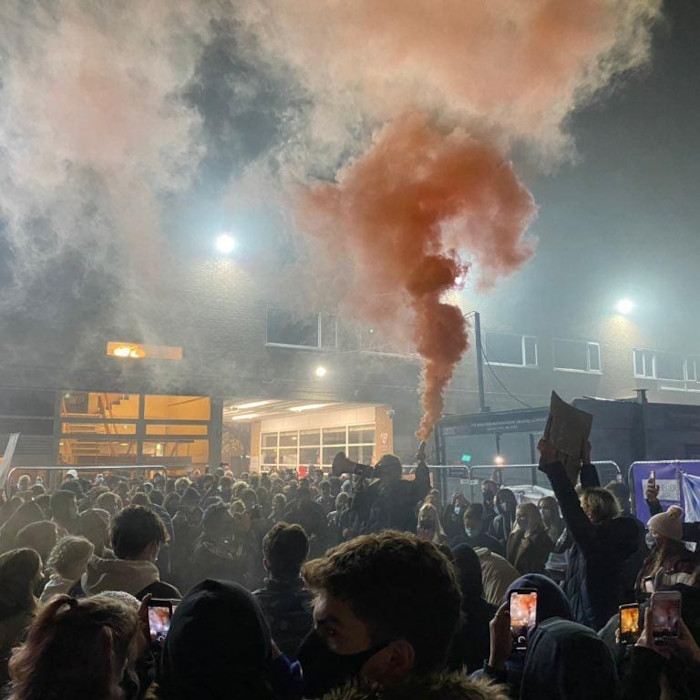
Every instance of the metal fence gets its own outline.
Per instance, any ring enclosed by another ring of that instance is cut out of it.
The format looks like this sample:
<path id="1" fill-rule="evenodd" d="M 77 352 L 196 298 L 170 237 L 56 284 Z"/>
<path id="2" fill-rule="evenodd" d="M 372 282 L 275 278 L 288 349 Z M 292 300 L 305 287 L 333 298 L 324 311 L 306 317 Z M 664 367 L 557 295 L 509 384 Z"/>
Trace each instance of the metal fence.
<path id="1" fill-rule="evenodd" d="M 481 483 L 486 479 L 493 479 L 502 486 L 514 491 L 519 501 L 535 501 L 544 496 L 552 494 L 547 476 L 539 471 L 537 464 L 504 465 L 496 467 L 492 464 L 467 466 L 431 465 L 429 470 L 433 476 L 433 484 L 440 492 L 443 505 L 447 504 L 456 492 L 460 492 L 471 502 L 482 502 Z M 601 485 L 620 479 L 621 472 L 617 464 L 611 461 L 593 462 L 596 468 Z"/>
<path id="2" fill-rule="evenodd" d="M 43 477 L 45 486 L 49 491 L 58 487 L 63 481 L 67 472 L 74 469 L 80 477 L 81 473 L 88 475 L 109 472 L 116 472 L 118 476 L 130 479 L 134 471 L 145 471 L 147 477 L 151 478 L 155 472 L 164 472 L 167 478 L 169 470 L 166 465 L 92 465 L 76 466 L 72 465 L 52 466 L 19 466 L 11 468 L 4 486 L 5 492 L 10 496 L 16 489 L 17 481 L 22 474 L 37 472 Z"/>

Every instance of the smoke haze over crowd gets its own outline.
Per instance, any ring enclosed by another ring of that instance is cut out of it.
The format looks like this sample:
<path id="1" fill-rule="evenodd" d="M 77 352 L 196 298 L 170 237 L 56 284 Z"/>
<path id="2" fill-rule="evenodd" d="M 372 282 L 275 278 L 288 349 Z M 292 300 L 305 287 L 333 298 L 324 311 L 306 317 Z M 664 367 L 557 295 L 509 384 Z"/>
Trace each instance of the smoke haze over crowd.
<path id="1" fill-rule="evenodd" d="M 485 3 L 474 0 L 355 2 L 248 0 L 238 3 L 153 0 L 98 2 L 51 0 L 31 3 L 9 0 L 2 8 L 2 97 L 0 117 L 2 239 L 9 279 L 0 307 L 3 313 L 21 311 L 40 324 L 68 309 L 76 299 L 112 297 L 111 313 L 141 319 L 140 336 L 151 333 L 141 309 L 158 296 L 159 268 L 165 266 L 163 214 L 172 200 L 202 181 L 207 154 L 207 105 L 192 103 L 205 54 L 215 41 L 228 40 L 240 59 L 258 67 L 267 85 L 278 85 L 277 126 L 267 145 L 231 170 L 265 174 L 265 189 L 286 192 L 287 211 L 324 261 L 320 276 L 345 272 L 338 303 L 362 320 L 410 338 L 425 361 L 422 437 L 427 437 L 442 411 L 442 393 L 467 345 L 466 325 L 459 310 L 444 303 L 443 295 L 473 262 L 483 283 L 513 272 L 529 258 L 533 245 L 523 237 L 536 208 L 510 163 L 519 147 L 532 162 L 551 164 L 573 153 L 566 118 L 615 78 L 649 60 L 650 30 L 660 11 L 659 0 L 501 0 Z M 54 306 L 55 268 L 67 269 L 70 282 L 65 307 Z M 230 98 L 239 112 L 259 98 L 258 93 L 239 88 Z"/>

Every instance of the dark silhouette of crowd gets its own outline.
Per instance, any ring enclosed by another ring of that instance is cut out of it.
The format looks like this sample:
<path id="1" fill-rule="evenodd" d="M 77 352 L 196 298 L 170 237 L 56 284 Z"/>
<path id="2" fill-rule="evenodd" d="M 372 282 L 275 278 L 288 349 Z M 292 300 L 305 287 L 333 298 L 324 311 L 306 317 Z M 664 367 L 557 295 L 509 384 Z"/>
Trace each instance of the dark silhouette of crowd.
<path id="1" fill-rule="evenodd" d="M 427 700 L 643 700 L 700 698 L 700 556 L 693 550 L 700 538 L 700 524 L 685 522 L 681 508 L 661 508 L 656 482 L 649 481 L 646 496 L 653 517 L 644 525 L 632 515 L 629 489 L 620 482 L 601 487 L 588 450 L 583 456 L 578 484 L 572 483 L 552 443 L 542 439 L 540 467 L 554 494 L 535 502 L 521 501 L 495 477 L 485 480 L 475 503 L 459 492 L 446 499 L 431 485 L 430 471 L 422 461 L 409 475 L 394 455 L 384 455 L 374 469 L 332 476 L 312 468 L 304 479 L 289 471 L 234 474 L 224 468 L 172 478 L 158 471 L 146 475 L 68 471 L 58 489 L 47 489 L 41 478 L 23 474 L 0 499 L 0 696 L 14 700 L 224 699 Z M 665 594 L 681 600 L 677 633 L 659 637 L 653 603 Z M 631 642 L 620 633 L 620 605 L 639 604 L 640 630 Z M 537 596 L 523 629 L 512 616 L 514 600 L 521 595 Z M 153 635 L 155 609 L 167 619 L 166 631 Z"/>

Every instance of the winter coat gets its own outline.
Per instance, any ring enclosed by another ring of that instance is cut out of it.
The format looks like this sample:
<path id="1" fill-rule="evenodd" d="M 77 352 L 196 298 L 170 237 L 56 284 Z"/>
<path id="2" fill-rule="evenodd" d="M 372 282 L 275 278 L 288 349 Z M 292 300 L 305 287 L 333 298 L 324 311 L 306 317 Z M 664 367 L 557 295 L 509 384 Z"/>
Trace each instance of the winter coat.
<path id="1" fill-rule="evenodd" d="M 8 668 L 8 663 L 13 649 L 17 646 L 22 643 L 28 628 L 32 622 L 36 613 L 37 608 L 34 606 L 28 609 L 19 611 L 10 617 L 6 617 L 0 620 L 0 691 L 5 683 L 9 681 Z"/>
<path id="2" fill-rule="evenodd" d="M 254 592 L 253 595 L 261 605 L 264 611 L 270 627 L 272 637 L 279 648 L 289 659 L 296 659 L 302 643 L 313 627 L 312 602 L 312 595 L 304 586 L 301 578 L 291 582 L 285 582 L 274 580 L 268 580 L 264 587 Z"/>
<path id="3" fill-rule="evenodd" d="M 579 498 L 563 466 L 559 461 L 546 465 L 540 465 L 539 469 L 548 476 L 574 544 L 569 551 L 567 572 L 564 589 L 570 602 L 575 621 L 597 630 L 605 626 L 622 601 L 622 577 L 625 561 L 637 550 L 637 527 L 634 521 L 628 518 L 616 518 L 593 524 L 580 506 Z"/>
<path id="4" fill-rule="evenodd" d="M 426 676 L 410 677 L 400 685 L 382 688 L 375 686 L 352 685 L 332 692 L 324 696 L 322 700 L 509 700 L 505 687 L 483 680 L 472 680 L 460 673 L 452 674 L 437 674 Z"/>
<path id="5" fill-rule="evenodd" d="M 513 532 L 509 537 L 507 545 L 507 559 L 521 574 L 536 573 L 545 573 L 545 564 L 549 555 L 553 550 L 553 544 L 544 530 L 543 531 L 532 533 L 527 539 L 522 531 Z"/>

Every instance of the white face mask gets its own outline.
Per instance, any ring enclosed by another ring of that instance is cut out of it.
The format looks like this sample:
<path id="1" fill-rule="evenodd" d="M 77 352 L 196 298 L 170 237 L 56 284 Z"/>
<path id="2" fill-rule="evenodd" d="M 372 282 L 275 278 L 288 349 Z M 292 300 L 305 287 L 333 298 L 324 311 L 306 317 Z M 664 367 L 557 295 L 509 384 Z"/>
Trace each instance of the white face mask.
<path id="1" fill-rule="evenodd" d="M 646 543 L 647 545 L 650 549 L 654 548 L 657 544 L 656 538 L 649 532 L 647 532 L 645 536 Z"/>

